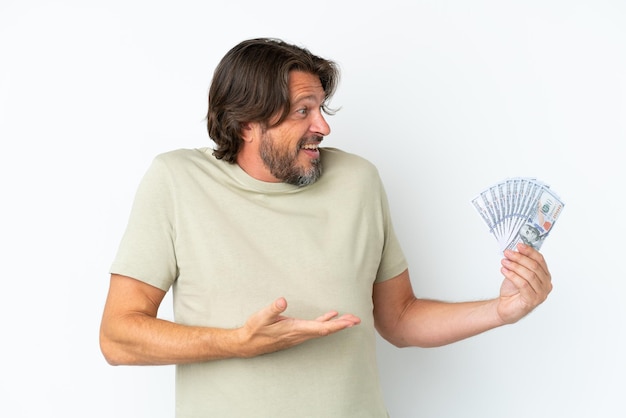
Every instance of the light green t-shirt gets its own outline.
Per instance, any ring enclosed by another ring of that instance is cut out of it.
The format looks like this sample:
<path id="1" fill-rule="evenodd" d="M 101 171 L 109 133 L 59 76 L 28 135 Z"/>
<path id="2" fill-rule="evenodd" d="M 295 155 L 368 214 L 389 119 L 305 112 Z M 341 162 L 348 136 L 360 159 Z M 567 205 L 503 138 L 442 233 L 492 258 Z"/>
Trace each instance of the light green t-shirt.
<path id="1" fill-rule="evenodd" d="M 361 317 L 361 324 L 328 337 L 312 340 L 294 348 L 249 359 L 232 359 L 176 366 L 176 409 L 178 418 L 235 417 L 308 417 L 387 417 L 380 389 L 376 362 L 372 296 L 372 284 L 397 276 L 408 267 L 392 227 L 386 195 L 375 166 L 362 158 L 333 148 L 321 148 L 323 174 L 317 182 L 305 187 L 259 181 L 246 174 L 239 166 L 216 159 L 209 148 L 173 151 L 157 156 L 139 186 L 128 225 L 110 272 L 132 277 L 167 291 L 172 288 L 175 321 L 182 324 L 228 328 L 241 326 L 251 314 L 268 305 L 278 297 L 284 296 L 289 304 L 285 315 L 311 320 L 332 309 Z"/>

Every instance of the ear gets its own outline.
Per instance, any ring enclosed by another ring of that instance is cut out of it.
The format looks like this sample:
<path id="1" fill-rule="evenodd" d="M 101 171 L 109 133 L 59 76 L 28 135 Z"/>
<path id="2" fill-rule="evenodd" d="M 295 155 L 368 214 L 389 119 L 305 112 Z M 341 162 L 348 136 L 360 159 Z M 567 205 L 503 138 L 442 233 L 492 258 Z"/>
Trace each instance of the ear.
<path id="1" fill-rule="evenodd" d="M 259 128 L 259 124 L 254 122 L 247 122 L 242 124 L 241 133 L 241 137 L 244 142 L 253 142 L 258 136 Z"/>

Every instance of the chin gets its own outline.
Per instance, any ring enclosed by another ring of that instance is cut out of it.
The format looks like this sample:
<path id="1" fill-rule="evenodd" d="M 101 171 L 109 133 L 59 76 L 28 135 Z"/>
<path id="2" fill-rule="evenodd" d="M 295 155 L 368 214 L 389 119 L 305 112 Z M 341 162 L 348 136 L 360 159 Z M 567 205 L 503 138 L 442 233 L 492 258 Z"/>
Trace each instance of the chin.
<path id="1" fill-rule="evenodd" d="M 290 179 L 286 179 L 286 182 L 296 185 L 300 187 L 310 185 L 314 183 L 321 177 L 322 173 L 322 167 L 318 160 L 314 160 L 315 162 L 309 168 L 300 170 L 300 173 L 291 177 Z"/>

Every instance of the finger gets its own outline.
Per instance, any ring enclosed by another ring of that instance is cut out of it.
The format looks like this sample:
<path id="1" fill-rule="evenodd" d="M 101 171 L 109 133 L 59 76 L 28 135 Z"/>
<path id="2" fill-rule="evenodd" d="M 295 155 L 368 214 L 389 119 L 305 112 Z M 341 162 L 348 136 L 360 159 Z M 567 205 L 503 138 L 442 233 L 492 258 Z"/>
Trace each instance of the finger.
<path id="1" fill-rule="evenodd" d="M 315 321 L 320 322 L 328 322 L 332 320 L 342 324 L 334 324 L 339 325 L 346 324 L 350 326 L 359 324 L 361 322 L 360 318 L 354 315 L 350 314 L 345 314 L 338 318 L 338 313 L 335 311 L 331 311 L 315 319 Z"/>
<path id="2" fill-rule="evenodd" d="M 507 250 L 505 256 L 523 265 L 529 269 L 545 276 L 549 276 L 549 271 L 544 257 L 540 252 L 531 246 L 520 243 L 517 247 L 518 251 L 513 251 Z"/>
<path id="3" fill-rule="evenodd" d="M 521 297 L 520 301 L 522 301 L 527 305 L 529 309 L 532 309 L 544 301 L 548 296 L 552 289 L 552 285 L 549 283 L 546 285 L 542 284 L 537 280 L 528 280 L 515 272 L 502 267 L 502 272 L 506 279 L 516 287 Z M 508 295 L 509 296 L 513 295 L 510 291 Z M 507 293 L 502 295 L 507 296 Z"/>
<path id="4" fill-rule="evenodd" d="M 538 280 L 544 285 L 550 282 L 550 275 L 543 257 L 538 251 L 529 246 L 519 247 L 522 252 L 518 252 L 509 250 L 505 251 L 505 259 L 502 260 L 502 266 L 510 270 L 512 270 L 527 280 Z"/>
<path id="5" fill-rule="evenodd" d="M 518 251 L 522 254 L 526 255 L 537 262 L 542 269 L 545 274 L 549 276 L 549 270 L 545 259 L 541 253 L 536 249 L 531 246 L 525 245 L 521 243 L 518 246 Z"/>
<path id="6" fill-rule="evenodd" d="M 279 320 L 284 319 L 281 314 L 287 309 L 287 301 L 282 297 L 280 297 L 274 301 L 274 302 L 257 313 L 259 319 L 264 323 L 273 323 Z"/>
<path id="7" fill-rule="evenodd" d="M 352 314 L 345 314 L 335 320 L 339 320 L 346 321 L 354 325 L 360 324 L 361 320 L 360 318 Z"/>
<path id="8" fill-rule="evenodd" d="M 526 297 L 544 299 L 552 289 L 551 279 L 549 273 L 546 275 L 543 270 L 537 267 L 538 263 L 524 256 L 525 260 L 530 260 L 531 266 L 527 267 L 520 262 L 518 262 L 504 258 L 502 261 L 501 273 L 518 289 L 520 293 Z"/>
<path id="9" fill-rule="evenodd" d="M 332 319 L 333 318 L 337 317 L 338 313 L 339 312 L 334 311 L 330 311 L 322 315 L 315 319 L 316 321 L 320 322 L 324 322 Z"/>
<path id="10" fill-rule="evenodd" d="M 324 336 L 332 334 L 359 324 L 361 319 L 353 315 L 348 314 L 335 319 L 326 321 L 321 323 L 317 322 L 318 326 L 313 328 L 316 328 L 316 333 L 320 336 Z"/>
<path id="11" fill-rule="evenodd" d="M 531 283 L 531 282 L 521 275 L 514 268 L 508 268 L 505 260 L 501 269 L 501 272 L 508 281 L 508 282 L 512 283 L 516 290 L 521 293 L 525 293 L 530 291 L 537 294 L 537 290 Z"/>
<path id="12" fill-rule="evenodd" d="M 283 313 L 287 308 L 287 302 L 284 297 L 279 297 L 281 298 L 276 299 L 271 306 L 271 310 L 275 315 L 279 315 Z"/>

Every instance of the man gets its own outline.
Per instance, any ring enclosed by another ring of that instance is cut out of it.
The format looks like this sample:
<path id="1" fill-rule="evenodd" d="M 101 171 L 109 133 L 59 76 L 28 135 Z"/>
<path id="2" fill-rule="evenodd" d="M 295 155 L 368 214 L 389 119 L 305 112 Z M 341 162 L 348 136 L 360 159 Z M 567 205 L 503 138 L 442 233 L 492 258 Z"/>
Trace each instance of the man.
<path id="1" fill-rule="evenodd" d="M 451 343 L 518 320 L 545 300 L 552 287 L 550 274 L 541 253 L 521 244 L 516 252 L 506 250 L 501 269 L 504 278 L 499 297 L 489 301 L 454 303 L 417 299 L 413 294 L 407 264 L 394 233 L 384 190 L 375 168 L 361 157 L 319 145 L 330 130 L 323 114 L 333 111 L 327 106 L 339 80 L 336 64 L 276 39 L 252 39 L 241 43 L 228 52 L 216 69 L 209 93 L 208 130 L 216 149 L 177 150 L 158 156 L 140 184 L 126 232 L 111 270 L 110 287 L 101 324 L 100 343 L 105 358 L 113 365 L 140 365 L 176 364 L 176 417 L 387 417 L 379 386 L 375 354 L 375 330 L 394 345 L 432 347 Z M 159 305 L 168 290 L 172 289 L 175 323 L 156 318 Z"/>

